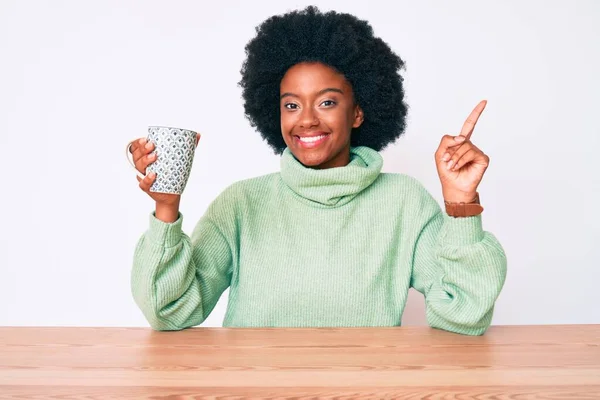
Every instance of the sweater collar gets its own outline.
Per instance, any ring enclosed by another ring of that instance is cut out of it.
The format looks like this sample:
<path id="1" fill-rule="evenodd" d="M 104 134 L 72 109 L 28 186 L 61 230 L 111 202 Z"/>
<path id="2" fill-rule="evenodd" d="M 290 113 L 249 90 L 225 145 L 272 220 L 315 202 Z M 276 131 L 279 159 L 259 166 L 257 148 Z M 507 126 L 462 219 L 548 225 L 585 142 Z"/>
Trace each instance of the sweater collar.
<path id="1" fill-rule="evenodd" d="M 281 159 L 281 178 L 288 187 L 300 197 L 323 206 L 340 206 L 350 201 L 363 190 L 373 183 L 380 173 L 383 165 L 383 159 L 378 152 L 368 147 L 361 146 L 351 148 L 349 164 L 345 166 L 320 170 L 304 167 L 293 155 L 289 148 L 284 149 Z"/>

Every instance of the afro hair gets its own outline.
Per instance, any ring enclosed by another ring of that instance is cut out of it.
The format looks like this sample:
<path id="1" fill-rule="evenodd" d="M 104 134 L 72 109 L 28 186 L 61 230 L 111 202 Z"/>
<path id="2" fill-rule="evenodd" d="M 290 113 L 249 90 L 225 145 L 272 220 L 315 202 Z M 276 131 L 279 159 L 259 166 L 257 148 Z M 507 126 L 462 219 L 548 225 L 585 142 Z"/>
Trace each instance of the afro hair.
<path id="1" fill-rule="evenodd" d="M 355 102 L 362 108 L 365 117 L 361 126 L 351 131 L 351 146 L 367 146 L 378 152 L 401 136 L 405 128 L 405 121 L 408 108 L 404 101 L 403 77 L 398 73 L 404 66 L 404 61 L 380 38 L 374 37 L 373 30 L 369 23 L 350 14 L 331 11 L 322 14 L 316 6 L 310 6 L 302 10 L 292 11 L 280 16 L 272 16 L 256 27 L 256 36 L 246 44 L 245 51 L 247 57 L 242 66 L 239 85 L 242 89 L 245 116 L 277 154 L 281 154 L 286 146 L 281 133 L 280 118 L 280 83 L 288 69 L 296 64 L 304 62 L 320 62 L 340 72 L 352 86 Z"/>

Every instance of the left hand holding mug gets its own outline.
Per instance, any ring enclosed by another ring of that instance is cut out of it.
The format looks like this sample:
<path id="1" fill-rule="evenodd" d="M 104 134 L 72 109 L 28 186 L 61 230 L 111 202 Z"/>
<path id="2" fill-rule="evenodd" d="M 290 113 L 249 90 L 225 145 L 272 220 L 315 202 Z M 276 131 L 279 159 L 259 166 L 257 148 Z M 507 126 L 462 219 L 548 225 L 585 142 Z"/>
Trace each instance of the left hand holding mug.
<path id="1" fill-rule="evenodd" d="M 459 136 L 444 135 L 435 154 L 436 167 L 441 181 L 444 200 L 450 202 L 470 202 L 475 198 L 478 186 L 489 164 L 489 157 L 473 144 L 470 139 L 476 124 L 488 101 L 483 100 L 474 109 L 465 122 Z"/>

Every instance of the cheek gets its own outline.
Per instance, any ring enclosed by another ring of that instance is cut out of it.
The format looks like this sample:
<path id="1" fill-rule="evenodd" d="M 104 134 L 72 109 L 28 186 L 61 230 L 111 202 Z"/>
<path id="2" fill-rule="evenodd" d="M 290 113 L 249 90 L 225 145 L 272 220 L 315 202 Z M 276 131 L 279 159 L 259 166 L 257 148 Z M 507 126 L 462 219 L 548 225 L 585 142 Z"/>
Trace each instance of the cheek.
<path id="1" fill-rule="evenodd" d="M 344 109 L 340 108 L 336 108 L 335 110 L 331 110 L 323 113 L 321 117 L 321 121 L 323 122 L 331 128 L 339 131 L 343 131 L 347 129 L 349 123 L 349 119 L 347 113 Z"/>
<path id="2" fill-rule="evenodd" d="M 295 124 L 294 122 L 294 118 L 288 113 L 281 112 L 280 121 L 282 133 L 288 133 L 291 131 Z"/>

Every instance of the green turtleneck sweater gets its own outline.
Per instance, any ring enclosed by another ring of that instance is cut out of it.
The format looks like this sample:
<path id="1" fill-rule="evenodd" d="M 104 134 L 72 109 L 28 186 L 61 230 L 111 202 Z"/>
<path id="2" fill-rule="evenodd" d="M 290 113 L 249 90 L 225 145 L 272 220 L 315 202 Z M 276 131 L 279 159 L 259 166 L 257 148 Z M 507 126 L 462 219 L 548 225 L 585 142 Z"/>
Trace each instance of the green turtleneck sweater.
<path id="1" fill-rule="evenodd" d="M 483 230 L 481 216 L 458 218 L 449 217 L 418 181 L 404 174 L 381 173 L 382 159 L 378 152 L 366 147 L 351 149 L 351 161 L 347 166 L 322 170 L 306 168 L 286 149 L 281 158 L 280 172 L 238 182 L 230 186 L 212 202 L 190 236 L 181 231 L 182 215 L 174 223 L 165 223 L 150 215 L 150 226 L 136 245 L 132 274 L 132 290 L 134 299 L 153 328 L 159 330 L 175 330 L 198 325 L 205 320 L 226 288 L 231 288 L 223 327 L 332 327 L 399 326 L 410 287 L 425 295 L 427 320 L 432 327 L 470 335 L 483 334 L 490 324 L 495 303 L 505 280 L 507 260 L 501 245 L 492 234 Z"/>

